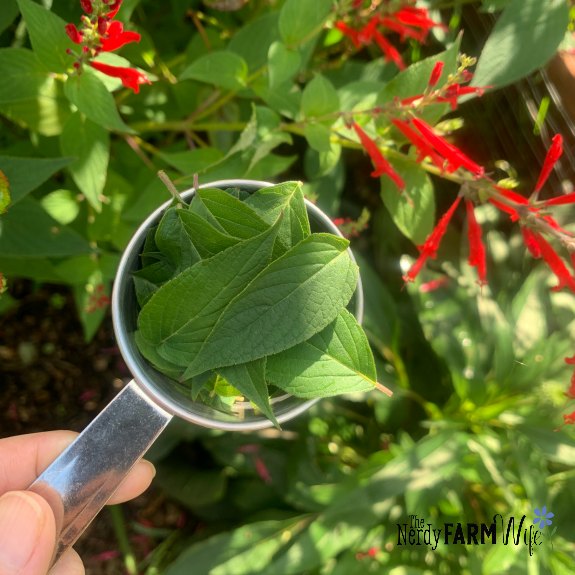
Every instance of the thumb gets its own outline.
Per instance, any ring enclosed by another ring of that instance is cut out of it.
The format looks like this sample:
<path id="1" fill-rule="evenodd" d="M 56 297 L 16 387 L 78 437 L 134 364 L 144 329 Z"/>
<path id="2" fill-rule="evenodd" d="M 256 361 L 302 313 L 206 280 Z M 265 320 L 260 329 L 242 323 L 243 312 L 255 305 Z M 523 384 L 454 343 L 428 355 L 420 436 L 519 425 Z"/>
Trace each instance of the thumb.
<path id="1" fill-rule="evenodd" d="M 0 574 L 5 575 L 45 575 L 49 568 L 55 545 L 55 520 L 51 509 L 48 504 L 40 495 L 27 491 L 13 491 L 3 494 L 0 498 Z"/>

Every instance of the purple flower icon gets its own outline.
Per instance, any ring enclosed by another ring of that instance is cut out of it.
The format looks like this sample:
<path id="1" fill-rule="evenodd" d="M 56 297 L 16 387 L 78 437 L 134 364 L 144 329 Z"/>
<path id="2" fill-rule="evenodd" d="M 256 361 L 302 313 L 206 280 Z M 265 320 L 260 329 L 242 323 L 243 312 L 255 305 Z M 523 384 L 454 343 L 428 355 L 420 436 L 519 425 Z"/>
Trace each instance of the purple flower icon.
<path id="1" fill-rule="evenodd" d="M 546 506 L 543 506 L 541 509 L 537 508 L 534 509 L 535 517 L 533 524 L 536 525 L 539 523 L 539 529 L 543 530 L 545 526 L 552 524 L 551 518 L 555 517 L 553 512 L 547 512 Z"/>

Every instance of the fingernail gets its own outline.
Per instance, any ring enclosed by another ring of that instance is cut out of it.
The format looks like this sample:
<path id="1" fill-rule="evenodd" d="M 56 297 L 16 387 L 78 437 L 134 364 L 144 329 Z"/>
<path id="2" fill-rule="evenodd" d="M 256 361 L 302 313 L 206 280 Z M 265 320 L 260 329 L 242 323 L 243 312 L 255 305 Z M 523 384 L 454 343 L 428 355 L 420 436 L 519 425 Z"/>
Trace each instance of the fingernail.
<path id="1" fill-rule="evenodd" d="M 45 518 L 41 507 L 30 493 L 13 491 L 6 493 L 0 497 L 0 573 L 17 573 L 26 566 L 38 544 L 38 539 L 42 529 Z"/>

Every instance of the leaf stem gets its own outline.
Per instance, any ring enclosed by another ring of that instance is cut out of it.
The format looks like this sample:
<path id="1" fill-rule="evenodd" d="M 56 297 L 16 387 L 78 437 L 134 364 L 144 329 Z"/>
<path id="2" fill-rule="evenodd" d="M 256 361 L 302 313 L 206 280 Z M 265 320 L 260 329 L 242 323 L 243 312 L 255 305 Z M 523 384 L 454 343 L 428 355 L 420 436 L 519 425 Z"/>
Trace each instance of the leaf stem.
<path id="1" fill-rule="evenodd" d="M 136 558 L 128 537 L 124 516 L 120 505 L 113 505 L 108 507 L 112 520 L 112 524 L 118 543 L 119 548 L 122 554 L 125 568 L 128 575 L 138 575 L 138 571 Z"/>

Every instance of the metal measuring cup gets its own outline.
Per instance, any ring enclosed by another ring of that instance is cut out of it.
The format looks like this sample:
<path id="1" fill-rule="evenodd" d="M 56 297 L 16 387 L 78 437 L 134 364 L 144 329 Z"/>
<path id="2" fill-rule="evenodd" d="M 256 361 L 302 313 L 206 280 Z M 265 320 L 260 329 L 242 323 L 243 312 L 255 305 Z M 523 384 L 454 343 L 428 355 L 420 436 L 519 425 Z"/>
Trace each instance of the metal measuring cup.
<path id="1" fill-rule="evenodd" d="M 137 230 L 124 252 L 119 264 L 112 294 L 112 316 L 117 345 L 133 378 L 77 438 L 28 488 L 46 498 L 55 513 L 59 536 L 54 562 L 73 544 L 105 504 L 134 465 L 146 452 L 174 415 L 199 426 L 229 431 L 253 431 L 269 427 L 273 424 L 264 416 L 255 412 L 249 402 L 244 403 L 240 412 L 224 412 L 194 401 L 179 390 L 172 380 L 152 367 L 139 352 L 134 339 L 138 310 L 131 274 L 140 267 L 139 258 L 148 230 L 158 223 L 163 213 L 172 202 L 167 201 L 150 215 Z M 277 422 L 284 423 L 307 410 L 316 400 L 303 400 L 287 394 L 271 399 Z M 327 215 L 306 199 L 306 205 L 312 231 L 325 231 L 341 236 L 340 232 Z M 234 188 L 252 191 L 274 184 L 252 180 L 220 180 L 199 187 Z M 350 306 L 360 324 L 363 316 L 363 293 L 360 279 Z M 191 201 L 196 190 L 191 189 L 181 194 L 185 201 Z"/>

